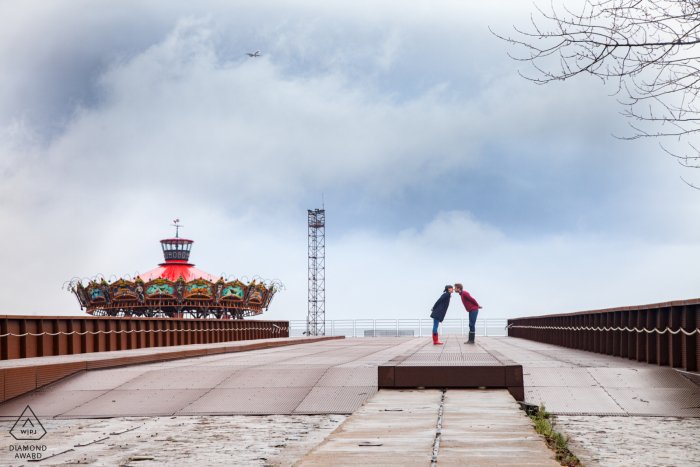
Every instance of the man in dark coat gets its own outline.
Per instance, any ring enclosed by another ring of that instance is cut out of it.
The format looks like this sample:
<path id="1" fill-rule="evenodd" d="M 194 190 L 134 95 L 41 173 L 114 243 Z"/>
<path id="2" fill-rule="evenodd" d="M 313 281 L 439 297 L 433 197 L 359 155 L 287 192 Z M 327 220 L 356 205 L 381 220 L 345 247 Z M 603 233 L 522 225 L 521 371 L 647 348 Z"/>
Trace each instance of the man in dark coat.
<path id="1" fill-rule="evenodd" d="M 442 343 L 438 341 L 438 329 L 439 323 L 443 321 L 449 306 L 450 298 L 454 288 L 450 285 L 446 285 L 443 293 L 431 309 L 432 312 L 430 316 L 434 319 L 433 334 L 433 339 L 434 345 L 442 345 Z"/>
<path id="2" fill-rule="evenodd" d="M 478 303 L 468 292 L 463 290 L 462 284 L 456 283 L 455 288 L 456 293 L 459 294 L 465 308 L 468 312 L 469 318 L 469 340 L 464 343 L 467 344 L 475 344 L 475 326 L 478 314 L 478 310 L 482 308 Z"/>

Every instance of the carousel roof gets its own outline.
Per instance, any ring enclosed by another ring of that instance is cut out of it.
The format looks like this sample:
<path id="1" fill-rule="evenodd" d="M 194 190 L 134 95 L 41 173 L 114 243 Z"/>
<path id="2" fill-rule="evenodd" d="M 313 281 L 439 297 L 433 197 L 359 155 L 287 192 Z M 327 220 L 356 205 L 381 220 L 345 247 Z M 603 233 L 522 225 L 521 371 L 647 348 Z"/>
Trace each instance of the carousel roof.
<path id="1" fill-rule="evenodd" d="M 152 270 L 126 280 L 121 279 L 108 283 L 104 276 L 94 276 L 87 285 L 82 283 L 85 279 L 77 277 L 67 283 L 67 287 L 77 298 L 81 307 L 89 314 L 104 316 L 139 316 L 150 317 L 157 316 L 182 317 L 186 314 L 192 317 L 214 317 L 218 319 L 241 319 L 245 317 L 258 315 L 268 308 L 273 297 L 283 286 L 278 280 L 266 281 L 255 276 L 249 284 L 210 274 L 196 268 L 188 261 L 194 241 L 178 237 L 177 230 L 175 238 L 168 238 L 160 241 L 165 261 Z M 175 227 L 181 227 L 176 219 Z"/>
<path id="2" fill-rule="evenodd" d="M 188 263 L 193 240 L 181 238 L 176 234 L 175 238 L 164 239 L 160 241 L 164 256 L 165 262 L 160 264 L 158 268 L 152 270 L 138 276 L 146 282 L 151 280 L 160 278 L 175 281 L 181 278 L 188 282 L 197 279 L 205 279 L 211 281 L 216 280 L 216 276 L 210 274 L 194 267 L 194 264 Z M 176 221 L 175 226 L 178 227 L 178 222 Z"/>
<path id="3" fill-rule="evenodd" d="M 164 263 L 160 264 L 158 268 L 152 270 L 138 276 L 146 282 L 153 279 L 163 278 L 171 281 L 175 281 L 181 277 L 186 281 L 190 281 L 196 279 L 205 279 L 211 281 L 216 280 L 217 276 L 212 275 L 196 268 L 191 264 L 184 260 L 168 260 Z"/>

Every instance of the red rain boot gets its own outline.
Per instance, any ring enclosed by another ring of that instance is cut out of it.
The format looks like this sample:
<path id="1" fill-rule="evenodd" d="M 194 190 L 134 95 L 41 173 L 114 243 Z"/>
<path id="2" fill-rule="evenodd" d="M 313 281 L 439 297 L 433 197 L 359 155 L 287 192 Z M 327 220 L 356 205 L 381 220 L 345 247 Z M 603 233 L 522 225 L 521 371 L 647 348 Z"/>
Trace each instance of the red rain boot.
<path id="1" fill-rule="evenodd" d="M 434 345 L 443 345 L 443 343 L 439 342 L 438 339 L 438 333 L 433 333 L 433 341 Z"/>

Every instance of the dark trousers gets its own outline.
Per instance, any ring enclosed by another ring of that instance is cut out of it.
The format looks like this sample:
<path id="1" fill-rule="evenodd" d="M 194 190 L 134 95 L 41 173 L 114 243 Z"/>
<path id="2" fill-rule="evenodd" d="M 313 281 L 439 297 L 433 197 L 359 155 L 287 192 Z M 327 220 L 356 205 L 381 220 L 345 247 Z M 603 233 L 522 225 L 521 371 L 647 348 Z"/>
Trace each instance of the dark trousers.
<path id="1" fill-rule="evenodd" d="M 469 331 L 471 332 L 475 332 L 475 325 L 477 320 L 478 312 L 478 308 L 477 310 L 469 312 L 468 311 L 469 319 Z"/>

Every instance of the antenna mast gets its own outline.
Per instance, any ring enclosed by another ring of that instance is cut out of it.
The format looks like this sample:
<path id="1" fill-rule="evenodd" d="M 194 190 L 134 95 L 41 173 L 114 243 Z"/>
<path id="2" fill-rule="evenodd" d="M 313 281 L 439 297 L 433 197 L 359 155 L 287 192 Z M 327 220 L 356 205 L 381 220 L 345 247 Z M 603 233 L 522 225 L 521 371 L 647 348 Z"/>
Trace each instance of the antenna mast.
<path id="1" fill-rule="evenodd" d="M 307 335 L 314 336 L 325 335 L 325 209 L 316 209 L 314 210 L 308 210 L 308 304 Z"/>

